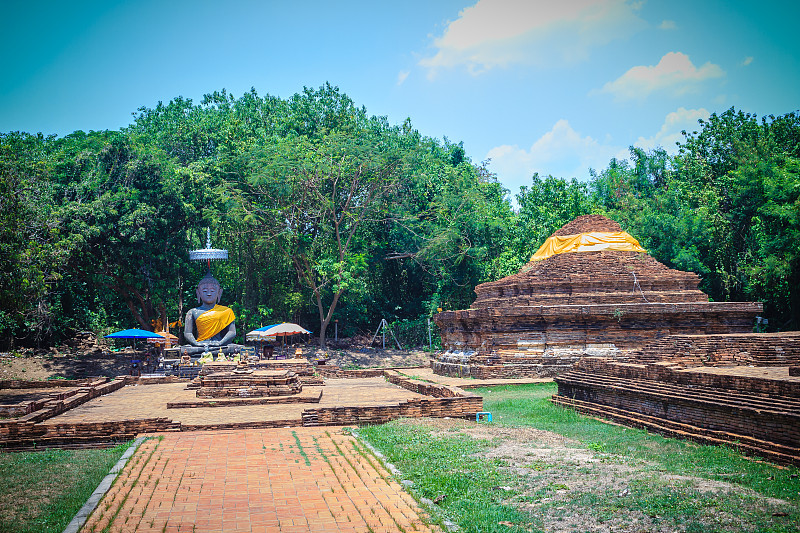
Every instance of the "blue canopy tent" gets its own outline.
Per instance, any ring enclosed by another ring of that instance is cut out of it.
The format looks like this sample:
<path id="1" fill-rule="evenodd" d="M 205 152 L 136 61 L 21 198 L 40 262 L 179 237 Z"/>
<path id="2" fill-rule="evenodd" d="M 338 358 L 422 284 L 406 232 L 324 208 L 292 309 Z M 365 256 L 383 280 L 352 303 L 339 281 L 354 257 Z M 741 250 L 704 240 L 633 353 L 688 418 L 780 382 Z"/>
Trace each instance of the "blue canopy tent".
<path id="1" fill-rule="evenodd" d="M 273 325 L 264 326 L 256 329 L 248 333 L 248 335 L 253 335 L 254 337 L 259 336 L 263 337 L 267 335 L 264 332 L 276 326 L 281 325 L 279 324 L 271 324 Z M 271 335 L 269 336 L 273 336 L 275 335 Z"/>
<path id="2" fill-rule="evenodd" d="M 136 340 L 136 339 L 159 338 L 163 338 L 163 336 L 149 331 L 138 329 L 128 329 L 113 333 L 105 336 L 105 338 L 120 339 L 131 339 Z"/>
<path id="3" fill-rule="evenodd" d="M 127 329 L 110 334 L 105 336 L 105 338 L 116 339 L 129 339 L 133 341 L 134 355 L 136 352 L 136 346 L 135 344 L 136 340 L 142 339 L 159 338 L 164 339 L 163 336 L 149 331 L 138 329 Z M 136 363 L 141 361 L 135 359 L 132 363 Z"/>
<path id="4" fill-rule="evenodd" d="M 283 336 L 299 334 L 309 334 L 311 332 L 294 323 L 282 323 L 266 327 L 262 330 L 265 335 L 274 336 Z"/>

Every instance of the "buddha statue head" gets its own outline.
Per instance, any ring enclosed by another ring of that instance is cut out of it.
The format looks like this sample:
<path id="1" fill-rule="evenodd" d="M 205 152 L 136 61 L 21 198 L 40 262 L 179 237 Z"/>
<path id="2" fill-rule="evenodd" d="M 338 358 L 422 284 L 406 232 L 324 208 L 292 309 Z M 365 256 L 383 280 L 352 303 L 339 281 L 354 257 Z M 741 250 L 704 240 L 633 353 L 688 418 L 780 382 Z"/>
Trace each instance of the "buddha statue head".
<path id="1" fill-rule="evenodd" d="M 222 293 L 222 289 L 219 282 L 209 273 L 201 279 L 198 285 L 196 293 L 199 305 L 212 307 L 219 303 Z"/>

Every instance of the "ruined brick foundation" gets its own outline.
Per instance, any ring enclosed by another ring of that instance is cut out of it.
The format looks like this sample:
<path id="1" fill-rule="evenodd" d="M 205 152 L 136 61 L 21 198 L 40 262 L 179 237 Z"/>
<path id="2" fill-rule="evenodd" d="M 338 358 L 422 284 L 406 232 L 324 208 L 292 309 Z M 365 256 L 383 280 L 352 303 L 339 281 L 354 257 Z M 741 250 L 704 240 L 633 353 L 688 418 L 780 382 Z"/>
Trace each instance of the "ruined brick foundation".
<path id="1" fill-rule="evenodd" d="M 789 369 L 800 363 L 800 332 L 774 334 L 673 336 L 647 346 L 625 362 L 606 358 L 584 358 L 566 373 L 556 378 L 558 392 L 552 401 L 590 415 L 610 419 L 626 425 L 645 428 L 658 433 L 715 444 L 725 443 L 748 453 L 782 463 L 800 464 L 800 377 L 792 376 Z"/>

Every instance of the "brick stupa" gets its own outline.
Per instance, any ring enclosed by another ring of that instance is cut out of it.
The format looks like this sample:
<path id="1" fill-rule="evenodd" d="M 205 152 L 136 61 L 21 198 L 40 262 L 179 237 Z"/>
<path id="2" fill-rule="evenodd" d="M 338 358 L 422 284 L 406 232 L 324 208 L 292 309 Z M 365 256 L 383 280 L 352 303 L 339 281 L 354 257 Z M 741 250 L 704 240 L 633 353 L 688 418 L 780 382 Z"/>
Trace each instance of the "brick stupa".
<path id="1" fill-rule="evenodd" d="M 445 353 L 432 363 L 437 374 L 481 377 L 554 376 L 566 370 L 584 355 L 623 357 L 657 339 L 674 334 L 719 334 L 752 332 L 755 316 L 763 310 L 759 302 L 709 302 L 708 296 L 697 288 L 700 280 L 697 274 L 671 269 L 644 252 L 605 250 L 559 253 L 542 260 L 531 260 L 517 274 L 475 287 L 477 298 L 469 309 L 439 313 L 433 318 L 440 327 Z M 619 223 L 598 215 L 585 215 L 577 218 L 554 233 L 552 237 L 622 233 Z M 639 242 L 623 233 L 637 247 Z"/>

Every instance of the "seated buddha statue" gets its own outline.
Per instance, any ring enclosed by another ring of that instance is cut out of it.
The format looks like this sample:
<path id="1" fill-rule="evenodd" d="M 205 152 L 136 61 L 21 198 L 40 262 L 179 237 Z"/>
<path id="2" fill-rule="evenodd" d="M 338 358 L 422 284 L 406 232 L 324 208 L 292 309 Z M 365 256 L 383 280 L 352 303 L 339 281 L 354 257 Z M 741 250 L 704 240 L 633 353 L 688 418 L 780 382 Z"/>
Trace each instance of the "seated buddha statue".
<path id="1" fill-rule="evenodd" d="M 231 309 L 219 304 L 222 293 L 222 289 L 219 283 L 209 272 L 199 283 L 197 289 L 198 307 L 189 310 L 185 319 L 184 338 L 190 344 L 179 347 L 181 355 L 195 356 L 205 353 L 219 354 L 217 353 L 230 354 L 237 353 L 241 350 L 242 346 L 231 342 L 236 335 L 235 316 Z"/>

